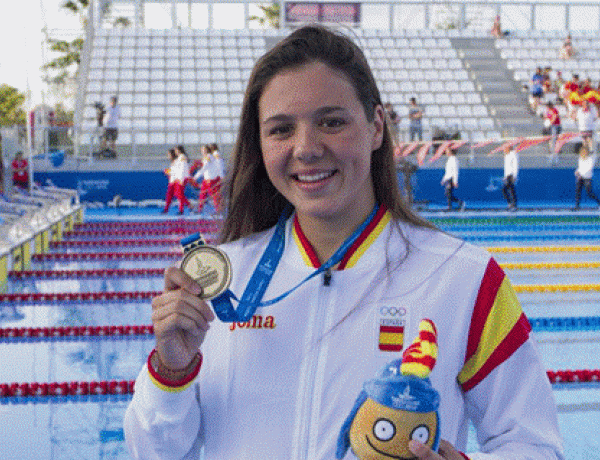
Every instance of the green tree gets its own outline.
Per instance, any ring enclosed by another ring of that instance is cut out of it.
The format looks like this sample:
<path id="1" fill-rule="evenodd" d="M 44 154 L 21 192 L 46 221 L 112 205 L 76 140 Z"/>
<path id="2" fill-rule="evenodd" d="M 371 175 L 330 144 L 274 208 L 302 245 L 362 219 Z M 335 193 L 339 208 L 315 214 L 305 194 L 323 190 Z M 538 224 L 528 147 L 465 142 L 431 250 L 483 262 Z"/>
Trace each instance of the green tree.
<path id="1" fill-rule="evenodd" d="M 48 83 L 60 85 L 75 77 L 81 60 L 81 52 L 83 48 L 84 40 L 81 36 L 72 40 L 56 39 L 49 36 L 47 30 L 44 31 L 50 50 L 60 54 L 60 55 L 43 65 L 42 68 L 46 73 L 45 80 Z M 67 0 L 60 7 L 78 16 L 82 27 L 86 26 L 85 25 L 89 0 Z"/>
<path id="2" fill-rule="evenodd" d="M 80 36 L 72 40 L 56 39 L 49 36 L 46 29 L 44 32 L 51 51 L 59 53 L 59 56 L 43 65 L 42 69 L 46 72 L 45 81 L 50 84 L 63 85 L 76 77 L 81 59 L 81 54 L 84 44 L 84 38 Z M 67 0 L 61 6 L 62 9 L 66 10 L 79 17 L 79 21 L 83 29 L 86 24 L 89 4 L 89 0 Z M 127 27 L 131 25 L 131 21 L 127 18 L 123 17 L 117 17 L 113 23 L 113 27 Z M 110 12 L 110 2 L 103 1 L 100 6 L 101 16 L 107 16 Z"/>
<path id="3" fill-rule="evenodd" d="M 73 126 L 74 112 L 72 109 L 67 108 L 60 102 L 55 105 L 54 110 L 55 115 L 54 116 L 54 121 L 55 125 L 60 126 Z"/>
<path id="4" fill-rule="evenodd" d="M 19 90 L 7 84 L 0 84 L 0 126 L 23 125 L 26 123 L 26 112 L 23 107 L 22 107 L 26 99 L 26 95 L 19 92 Z"/>
<path id="5" fill-rule="evenodd" d="M 280 28 L 280 12 L 281 12 L 279 3 L 275 3 L 267 5 L 258 5 L 262 12 L 262 16 L 251 15 L 249 18 L 250 21 L 257 21 L 261 26 L 265 27 L 265 26 L 276 29 Z"/>

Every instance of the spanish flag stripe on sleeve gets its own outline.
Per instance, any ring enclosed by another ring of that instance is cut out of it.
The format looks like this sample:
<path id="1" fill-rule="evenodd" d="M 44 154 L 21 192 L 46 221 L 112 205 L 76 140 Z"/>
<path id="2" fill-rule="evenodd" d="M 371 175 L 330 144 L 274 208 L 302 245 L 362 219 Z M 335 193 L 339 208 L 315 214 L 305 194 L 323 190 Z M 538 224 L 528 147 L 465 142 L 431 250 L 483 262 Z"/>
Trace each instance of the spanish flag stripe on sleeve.
<path id="1" fill-rule="evenodd" d="M 475 350 L 468 353 L 463 367 L 458 376 L 458 380 L 465 392 L 472 388 L 495 368 L 505 360 L 528 339 L 530 329 L 529 324 L 521 308 L 516 295 L 508 279 L 504 277 L 500 286 L 496 291 L 495 298 L 486 316 L 483 325 L 476 322 L 471 324 L 471 331 L 469 335 L 469 346 L 473 346 Z M 476 330 L 477 343 L 473 345 L 471 340 Z M 474 318 L 480 319 L 474 311 Z"/>
<path id="2" fill-rule="evenodd" d="M 488 318 L 489 313 L 494 304 L 498 290 L 505 276 L 503 271 L 492 257 L 489 262 L 482 280 L 472 315 L 468 339 L 465 361 L 467 363 L 475 353 L 479 344 L 482 332 Z"/>
<path id="3" fill-rule="evenodd" d="M 304 234 L 300 226 L 297 215 L 294 218 L 294 222 L 293 233 L 295 238 L 298 245 L 301 249 L 302 256 L 306 264 L 314 268 L 318 268 L 322 265 L 313 247 Z"/>
<path id="4" fill-rule="evenodd" d="M 391 213 L 389 213 L 384 205 L 381 205 L 373 219 L 353 244 L 348 250 L 340 262 L 338 269 L 340 270 L 354 266 L 367 249 L 380 234 L 391 219 Z"/>
<path id="5" fill-rule="evenodd" d="M 476 374 L 467 381 L 461 384 L 461 387 L 464 392 L 468 391 L 474 387 L 495 369 L 499 365 L 507 359 L 528 339 L 531 326 L 523 312 L 517 323 L 499 346 Z"/>

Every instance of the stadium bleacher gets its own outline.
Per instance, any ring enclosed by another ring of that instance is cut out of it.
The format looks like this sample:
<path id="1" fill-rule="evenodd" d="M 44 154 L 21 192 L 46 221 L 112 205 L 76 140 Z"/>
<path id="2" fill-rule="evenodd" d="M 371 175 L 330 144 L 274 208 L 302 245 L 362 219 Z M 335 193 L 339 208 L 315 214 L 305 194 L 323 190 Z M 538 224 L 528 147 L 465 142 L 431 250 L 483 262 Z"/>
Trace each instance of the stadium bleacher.
<path id="1" fill-rule="evenodd" d="M 123 145 L 165 145 L 179 142 L 188 145 L 208 142 L 233 143 L 245 85 L 255 60 L 267 50 L 267 43 L 286 35 L 286 30 L 99 29 L 92 38 L 85 87 L 79 91 L 84 100 L 81 127 L 92 134 L 97 126 L 95 104 L 104 103 L 114 94 L 118 95 L 122 116 L 118 144 Z M 383 99 L 392 103 L 401 118 L 400 130 L 408 130 L 407 106 L 409 98 L 414 96 L 425 109 L 423 122 L 425 130 L 437 128 L 462 130 L 464 138 L 478 139 L 497 133 L 495 123 L 449 37 L 456 35 L 448 33 L 444 36 L 438 31 L 383 31 L 355 30 L 355 38 L 364 50 L 379 83 Z"/>

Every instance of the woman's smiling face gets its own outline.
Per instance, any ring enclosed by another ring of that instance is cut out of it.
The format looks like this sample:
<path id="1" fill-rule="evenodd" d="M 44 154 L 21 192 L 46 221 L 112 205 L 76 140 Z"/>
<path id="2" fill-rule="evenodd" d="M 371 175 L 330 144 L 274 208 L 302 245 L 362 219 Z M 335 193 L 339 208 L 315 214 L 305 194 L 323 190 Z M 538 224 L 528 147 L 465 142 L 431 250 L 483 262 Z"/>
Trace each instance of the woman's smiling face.
<path id="1" fill-rule="evenodd" d="M 352 224 L 362 221 L 371 211 L 375 203 L 371 170 L 371 153 L 380 147 L 383 139 L 384 116 L 382 106 L 374 108 L 374 119 L 369 122 L 364 109 L 350 80 L 322 62 L 312 62 L 297 68 L 280 72 L 266 86 L 259 100 L 259 125 L 262 156 L 270 180 L 278 190 L 295 208 L 299 218 L 333 220 L 342 219 Z"/>

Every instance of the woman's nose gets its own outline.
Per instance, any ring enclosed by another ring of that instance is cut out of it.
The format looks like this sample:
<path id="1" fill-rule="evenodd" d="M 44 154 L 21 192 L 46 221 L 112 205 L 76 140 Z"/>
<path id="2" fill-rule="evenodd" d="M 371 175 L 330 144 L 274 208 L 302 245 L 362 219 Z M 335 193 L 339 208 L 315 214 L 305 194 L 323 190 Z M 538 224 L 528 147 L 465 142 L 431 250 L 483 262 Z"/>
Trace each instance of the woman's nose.
<path id="1" fill-rule="evenodd" d="M 323 155 L 324 149 L 319 131 L 313 126 L 298 126 L 294 136 L 294 156 L 302 161 L 312 161 L 319 158 Z"/>

